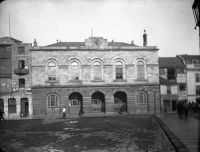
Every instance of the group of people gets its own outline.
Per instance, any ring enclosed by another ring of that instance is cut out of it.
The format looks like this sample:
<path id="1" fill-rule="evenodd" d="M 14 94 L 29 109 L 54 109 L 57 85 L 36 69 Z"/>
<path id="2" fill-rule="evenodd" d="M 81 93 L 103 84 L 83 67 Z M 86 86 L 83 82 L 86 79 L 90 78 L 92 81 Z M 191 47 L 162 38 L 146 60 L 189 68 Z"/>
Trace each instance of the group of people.
<path id="1" fill-rule="evenodd" d="M 187 102 L 187 100 L 183 100 L 185 101 L 178 101 L 177 106 L 177 112 L 179 119 L 182 119 L 182 116 L 185 115 L 185 118 L 188 118 L 188 112 L 195 112 L 193 113 L 198 112 L 200 111 L 200 107 L 199 107 L 200 105 L 197 103 L 191 102 Z"/>
<path id="2" fill-rule="evenodd" d="M 178 101 L 177 106 L 177 110 L 178 118 L 181 119 L 182 119 L 183 115 L 185 115 L 185 118 L 188 118 L 188 115 L 189 105 L 187 101 L 187 100 L 183 101 Z"/>

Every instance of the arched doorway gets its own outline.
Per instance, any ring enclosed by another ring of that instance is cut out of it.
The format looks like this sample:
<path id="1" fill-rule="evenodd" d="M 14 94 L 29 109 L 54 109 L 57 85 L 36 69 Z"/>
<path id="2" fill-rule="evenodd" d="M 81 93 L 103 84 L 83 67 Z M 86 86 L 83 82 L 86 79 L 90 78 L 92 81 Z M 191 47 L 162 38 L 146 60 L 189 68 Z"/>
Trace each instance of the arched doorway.
<path id="1" fill-rule="evenodd" d="M 117 91 L 114 95 L 114 108 L 115 106 L 114 110 L 117 112 L 121 113 L 122 112 L 127 112 L 125 113 L 129 112 L 127 110 L 127 96 L 125 92 L 121 91 Z"/>
<path id="2" fill-rule="evenodd" d="M 21 98 L 21 117 L 25 117 L 29 115 L 29 107 L 28 98 Z"/>
<path id="3" fill-rule="evenodd" d="M 77 115 L 81 116 L 82 115 L 84 111 L 83 110 L 83 103 L 82 96 L 81 94 L 77 92 L 74 92 L 70 94 L 69 97 L 70 106 L 69 109 L 69 114 L 73 116 L 77 116 Z"/>
<path id="4" fill-rule="evenodd" d="M 92 95 L 92 105 L 93 111 L 97 112 L 101 112 L 105 113 L 106 112 L 105 101 L 105 95 L 101 92 L 97 91 L 98 92 L 94 92 Z"/>

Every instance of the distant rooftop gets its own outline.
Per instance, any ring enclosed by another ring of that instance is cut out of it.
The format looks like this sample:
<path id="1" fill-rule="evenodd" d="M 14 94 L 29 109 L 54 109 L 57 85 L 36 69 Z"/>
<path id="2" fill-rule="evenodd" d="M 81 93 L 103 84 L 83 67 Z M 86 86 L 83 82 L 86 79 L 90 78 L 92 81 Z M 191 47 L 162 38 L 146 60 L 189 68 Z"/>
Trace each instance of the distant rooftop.
<path id="1" fill-rule="evenodd" d="M 184 68 L 184 65 L 180 59 L 176 57 L 159 57 L 159 67 L 162 68 Z"/>
<path id="2" fill-rule="evenodd" d="M 192 59 L 200 60 L 200 55 L 192 55 L 185 54 L 181 55 L 177 55 L 180 56 L 186 60 L 194 60 Z"/>
<path id="3" fill-rule="evenodd" d="M 81 46 L 85 46 L 85 42 L 59 42 L 57 43 L 52 44 L 46 46 L 48 47 L 64 47 L 75 46 L 79 46 L 77 47 Z M 123 42 L 108 42 L 108 46 L 138 46 L 136 45 Z"/>
<path id="4" fill-rule="evenodd" d="M 0 37 L 0 44 L 9 44 L 18 43 L 22 43 L 22 41 L 16 39 L 11 37 Z"/>

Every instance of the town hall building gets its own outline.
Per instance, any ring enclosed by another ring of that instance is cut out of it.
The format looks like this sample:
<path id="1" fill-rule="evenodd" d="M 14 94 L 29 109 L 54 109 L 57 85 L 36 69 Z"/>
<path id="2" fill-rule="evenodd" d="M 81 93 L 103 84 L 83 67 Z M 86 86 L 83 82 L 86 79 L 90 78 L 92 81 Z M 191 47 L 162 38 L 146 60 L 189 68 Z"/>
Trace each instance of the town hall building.
<path id="1" fill-rule="evenodd" d="M 144 34 L 143 39 L 144 45 L 142 46 L 121 42 L 108 41 L 101 37 L 90 37 L 83 42 L 58 42 L 51 45 L 40 47 L 35 45 L 30 51 L 31 55 L 32 93 L 32 99 L 33 117 L 60 117 L 62 114 L 62 110 L 65 106 L 67 109 L 67 116 L 75 117 L 81 114 L 84 116 L 93 116 L 118 115 L 120 108 L 123 104 L 123 114 L 147 114 L 160 112 L 161 108 L 160 100 L 159 81 L 158 52 L 158 48 L 154 46 L 147 46 L 146 34 Z"/>

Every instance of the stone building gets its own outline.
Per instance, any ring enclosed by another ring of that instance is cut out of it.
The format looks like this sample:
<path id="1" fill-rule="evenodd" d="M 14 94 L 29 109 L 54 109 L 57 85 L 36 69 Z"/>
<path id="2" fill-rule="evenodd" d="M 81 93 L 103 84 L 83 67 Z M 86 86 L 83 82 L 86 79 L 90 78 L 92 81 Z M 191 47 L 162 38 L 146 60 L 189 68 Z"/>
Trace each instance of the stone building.
<path id="1" fill-rule="evenodd" d="M 1 85 L 0 96 L 0 103 L 1 107 L 5 113 L 5 117 L 9 119 L 26 117 L 31 118 L 32 116 L 32 104 L 31 83 L 30 62 L 30 51 L 29 51 L 32 46 L 31 44 L 27 43 L 23 43 L 20 41 L 10 37 L 2 37 L 4 38 L 0 38 L 0 48 L 1 46 L 0 54 L 1 52 L 0 59 L 0 81 Z"/>
<path id="2" fill-rule="evenodd" d="M 177 57 L 181 59 L 185 65 L 187 74 L 187 83 L 188 87 L 187 91 L 188 101 L 200 104 L 200 55 L 177 55 Z"/>
<path id="3" fill-rule="evenodd" d="M 160 87 L 161 101 L 161 105 L 162 109 L 167 108 L 167 111 L 170 112 L 176 112 L 176 106 L 178 101 L 183 100 L 187 100 L 187 88 L 186 73 L 185 66 L 181 60 L 179 58 L 175 57 L 159 57 L 159 65 L 160 83 Z"/>
<path id="4" fill-rule="evenodd" d="M 107 42 L 107 40 L 101 37 L 91 37 L 85 40 L 85 42 L 58 42 L 54 44 L 42 47 L 35 47 L 30 50 L 32 59 L 32 81 L 33 113 L 34 117 L 60 117 L 62 113 L 62 108 L 67 107 L 67 116 L 77 116 L 81 112 L 86 116 L 93 116 L 114 115 L 118 115 L 120 107 L 122 107 L 123 113 L 135 114 L 139 113 L 140 114 L 160 112 L 160 104 L 158 58 L 158 49 L 154 46 L 147 46 L 146 35 L 144 33 L 144 46 L 138 46 L 131 44 L 120 42 Z"/>

